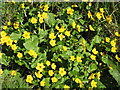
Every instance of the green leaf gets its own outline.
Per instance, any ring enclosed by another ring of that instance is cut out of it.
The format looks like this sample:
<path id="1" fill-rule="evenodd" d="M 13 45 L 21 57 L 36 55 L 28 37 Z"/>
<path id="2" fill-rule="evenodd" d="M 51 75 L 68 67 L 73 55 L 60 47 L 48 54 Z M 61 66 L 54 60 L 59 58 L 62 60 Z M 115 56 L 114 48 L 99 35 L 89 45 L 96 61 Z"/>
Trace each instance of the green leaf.
<path id="1" fill-rule="evenodd" d="M 53 13 L 49 13 L 48 16 L 48 17 L 49 18 L 45 19 L 45 23 L 46 23 L 50 26 L 48 27 L 53 27 L 55 25 L 56 21 Z"/>
<path id="2" fill-rule="evenodd" d="M 88 71 L 92 72 L 96 70 L 97 69 L 97 65 L 95 64 L 91 64 Z"/>
<path id="3" fill-rule="evenodd" d="M 8 66 L 10 61 L 8 60 L 6 56 L 2 56 L 2 59 L 0 59 L 0 63 L 6 66 Z"/>
<path id="4" fill-rule="evenodd" d="M 91 50 L 92 48 L 96 43 L 100 43 L 101 41 L 101 36 L 100 38 L 97 34 L 92 40 L 90 47 Z"/>
<path id="5" fill-rule="evenodd" d="M 34 49 L 37 47 L 38 47 L 38 37 L 34 35 L 33 34 L 32 39 L 30 39 L 26 40 L 24 44 L 23 44 L 27 50 Z"/>
<path id="6" fill-rule="evenodd" d="M 46 81 L 45 82 L 45 88 L 49 88 L 50 86 L 50 78 L 46 78 L 42 80 Z"/>
<path id="7" fill-rule="evenodd" d="M 109 73 L 113 76 L 116 81 L 117 81 L 118 85 L 120 85 L 120 72 L 116 69 L 111 69 L 113 70 L 109 70 Z"/>
<path id="8" fill-rule="evenodd" d="M 13 32 L 10 36 L 11 39 L 13 40 L 17 40 L 21 38 L 21 33 L 15 33 Z"/>

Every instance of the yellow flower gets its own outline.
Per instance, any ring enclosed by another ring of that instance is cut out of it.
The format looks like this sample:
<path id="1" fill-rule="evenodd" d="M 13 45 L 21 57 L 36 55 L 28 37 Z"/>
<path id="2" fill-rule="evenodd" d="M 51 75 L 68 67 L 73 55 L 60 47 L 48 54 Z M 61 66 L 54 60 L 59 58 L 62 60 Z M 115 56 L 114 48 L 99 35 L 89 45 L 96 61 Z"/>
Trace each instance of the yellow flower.
<path id="1" fill-rule="evenodd" d="M 50 40 L 50 44 L 51 46 L 55 46 L 56 44 L 56 40 Z"/>
<path id="2" fill-rule="evenodd" d="M 97 12 L 96 17 L 100 20 L 102 17 L 100 12 Z"/>
<path id="3" fill-rule="evenodd" d="M 40 23 L 43 23 L 44 22 L 43 17 L 40 17 L 39 20 Z"/>
<path id="4" fill-rule="evenodd" d="M 39 17 L 39 18 L 43 16 L 39 13 L 38 14 L 37 16 Z"/>
<path id="5" fill-rule="evenodd" d="M 106 15 L 106 21 L 110 24 L 112 21 L 112 16 L 108 15 L 107 17 Z"/>
<path id="6" fill-rule="evenodd" d="M 50 76 L 53 76 L 54 73 L 53 70 L 49 70 L 48 73 Z"/>
<path id="7" fill-rule="evenodd" d="M 104 9 L 103 8 L 99 8 L 100 12 L 103 13 L 104 13 Z"/>
<path id="8" fill-rule="evenodd" d="M 63 46 L 63 50 L 66 51 L 67 51 L 67 47 L 65 46 Z"/>
<path id="9" fill-rule="evenodd" d="M 43 63 L 37 63 L 37 65 L 36 69 L 40 71 L 41 73 L 45 67 Z"/>
<path id="10" fill-rule="evenodd" d="M 10 45 L 11 47 L 13 40 L 11 40 L 10 38 L 7 40 L 6 41 L 7 46 Z"/>
<path id="11" fill-rule="evenodd" d="M 103 40 L 102 43 L 105 43 Z"/>
<path id="12" fill-rule="evenodd" d="M 39 7 L 41 10 L 42 6 L 42 5 L 40 5 Z"/>
<path id="13" fill-rule="evenodd" d="M 47 16 L 48 14 L 44 12 L 42 14 L 43 19 L 45 19 L 49 17 Z"/>
<path id="14" fill-rule="evenodd" d="M 70 60 L 74 61 L 75 59 L 75 57 L 74 56 L 70 56 Z"/>
<path id="15" fill-rule="evenodd" d="M 52 63 L 51 68 L 55 70 L 56 68 L 56 67 L 55 63 Z"/>
<path id="16" fill-rule="evenodd" d="M 3 28 L 5 31 L 8 27 L 7 26 L 3 26 Z"/>
<path id="17" fill-rule="evenodd" d="M 110 38 L 108 37 L 105 38 L 106 42 L 110 42 Z"/>
<path id="18" fill-rule="evenodd" d="M 105 55 L 104 54 L 104 52 L 100 52 L 101 56 Z"/>
<path id="19" fill-rule="evenodd" d="M 70 31 L 65 31 L 65 35 L 69 37 L 70 35 Z"/>
<path id="20" fill-rule="evenodd" d="M 4 54 L 0 52 L 0 58 L 2 58 L 2 54 Z"/>
<path id="21" fill-rule="evenodd" d="M 18 29 L 19 27 L 19 22 L 14 22 L 13 26 L 14 26 L 15 29 Z"/>
<path id="22" fill-rule="evenodd" d="M 23 8 L 25 8 L 24 3 L 22 3 L 21 6 Z"/>
<path id="23" fill-rule="evenodd" d="M 93 72 L 89 77 L 88 79 L 94 79 L 95 78 L 95 74 Z"/>
<path id="24" fill-rule="evenodd" d="M 30 37 L 30 32 L 24 31 L 23 35 L 22 35 L 25 39 L 29 39 Z"/>
<path id="25" fill-rule="evenodd" d="M 14 40 L 15 43 L 17 43 L 17 40 Z"/>
<path id="26" fill-rule="evenodd" d="M 59 32 L 64 32 L 66 30 L 64 26 L 63 26 L 60 28 L 56 27 Z"/>
<path id="27" fill-rule="evenodd" d="M 32 25 L 33 24 L 37 23 L 37 19 L 34 17 L 32 17 L 30 21 L 31 21 Z"/>
<path id="28" fill-rule="evenodd" d="M 4 72 L 2 71 L 4 70 L 0 69 L 0 75 Z"/>
<path id="29" fill-rule="evenodd" d="M 37 71 L 39 72 L 35 72 L 35 74 L 37 78 L 41 78 L 43 76 L 40 72 L 42 71 Z"/>
<path id="30" fill-rule="evenodd" d="M 75 4 L 73 4 L 72 7 L 79 7 Z"/>
<path id="31" fill-rule="evenodd" d="M 51 79 L 53 83 L 57 82 L 59 80 L 55 77 L 52 77 Z"/>
<path id="32" fill-rule="evenodd" d="M 119 37 L 120 37 L 120 36 L 119 32 L 115 32 L 115 35 Z"/>
<path id="33" fill-rule="evenodd" d="M 96 83 L 97 84 L 98 83 L 93 80 L 91 82 L 92 89 L 93 87 L 97 87 Z"/>
<path id="34" fill-rule="evenodd" d="M 73 15 L 74 10 L 69 7 L 67 9 L 67 14 Z"/>
<path id="35" fill-rule="evenodd" d="M 17 56 L 18 58 L 22 58 L 23 56 L 23 54 L 19 52 L 18 51 Z"/>
<path id="36" fill-rule="evenodd" d="M 58 60 L 59 62 L 63 62 L 62 61 L 59 57 Z"/>
<path id="37" fill-rule="evenodd" d="M 27 75 L 27 77 L 26 82 L 31 83 L 32 83 L 33 77 L 31 75 Z"/>
<path id="38" fill-rule="evenodd" d="M 37 56 L 37 53 L 34 53 L 33 57 L 36 58 L 37 58 L 38 54 Z"/>
<path id="39" fill-rule="evenodd" d="M 59 74 L 62 76 L 66 75 L 66 71 L 64 71 L 64 68 L 59 68 Z"/>
<path id="40" fill-rule="evenodd" d="M 62 33 L 59 35 L 58 36 L 61 42 L 65 37 Z"/>
<path id="41" fill-rule="evenodd" d="M 111 49 L 111 52 L 116 52 L 117 50 L 117 48 L 113 46 Z"/>
<path id="42" fill-rule="evenodd" d="M 16 44 L 12 44 L 14 45 L 11 45 L 12 50 L 16 50 L 17 48 Z"/>
<path id="43" fill-rule="evenodd" d="M 12 73 L 10 74 L 15 76 L 17 71 L 16 70 L 12 70 L 11 72 Z"/>
<path id="44" fill-rule="evenodd" d="M 31 51 L 30 49 L 28 53 L 30 53 L 28 54 L 32 56 L 33 54 L 34 56 L 35 51 L 31 49 Z"/>
<path id="45" fill-rule="evenodd" d="M 115 47 L 116 45 L 116 40 L 113 40 L 110 42 L 111 46 Z"/>
<path id="46" fill-rule="evenodd" d="M 52 63 L 50 61 L 46 61 L 46 65 L 48 66 Z"/>
<path id="47" fill-rule="evenodd" d="M 79 33 L 80 31 L 80 25 L 77 25 L 77 29 Z"/>
<path id="48" fill-rule="evenodd" d="M 108 66 L 111 71 L 113 69 L 112 66 Z"/>
<path id="49" fill-rule="evenodd" d="M 11 22 L 7 22 L 7 25 L 10 26 L 11 24 Z"/>
<path id="50" fill-rule="evenodd" d="M 98 52 L 95 47 L 92 51 L 94 54 L 98 54 Z"/>
<path id="51" fill-rule="evenodd" d="M 40 84 L 40 86 L 45 86 L 45 81 L 41 81 Z"/>
<path id="52" fill-rule="evenodd" d="M 7 43 L 7 47 L 9 45 L 12 45 L 12 41 L 13 42 L 10 38 L 9 36 L 6 36 L 1 38 L 1 42 L 2 44 Z"/>
<path id="53" fill-rule="evenodd" d="M 59 30 L 59 25 L 58 27 L 56 24 L 55 29 Z"/>
<path id="54" fill-rule="evenodd" d="M 75 81 L 76 83 L 80 83 L 82 81 L 78 78 L 76 78 Z"/>
<path id="55" fill-rule="evenodd" d="M 4 37 L 8 34 L 4 31 L 1 32 L 1 37 Z"/>
<path id="56" fill-rule="evenodd" d="M 75 28 L 76 24 L 75 22 L 76 21 L 72 22 L 72 27 Z"/>
<path id="57" fill-rule="evenodd" d="M 67 90 L 71 87 L 67 85 L 64 85 L 64 89 Z"/>
<path id="58" fill-rule="evenodd" d="M 120 59 L 117 54 L 115 57 L 118 61 L 119 63 L 120 61 Z"/>
<path id="59" fill-rule="evenodd" d="M 78 62 L 82 62 L 81 57 L 77 56 L 77 60 Z"/>
<path id="60" fill-rule="evenodd" d="M 88 29 L 85 30 L 88 31 Z"/>
<path id="61" fill-rule="evenodd" d="M 92 14 L 89 10 L 88 12 L 88 18 L 91 18 L 92 16 Z"/>
<path id="62" fill-rule="evenodd" d="M 101 75 L 99 71 L 96 75 L 97 75 L 98 80 L 100 80 L 100 77 Z"/>
<path id="63" fill-rule="evenodd" d="M 55 33 L 50 33 L 49 36 L 50 39 L 55 39 L 57 37 L 53 34 Z"/>
<path id="64" fill-rule="evenodd" d="M 90 57 L 92 60 L 96 60 L 96 56 L 95 55 L 91 55 Z"/>
<path id="65" fill-rule="evenodd" d="M 93 3 L 89 2 L 89 6 L 92 6 L 92 4 Z"/>
<path id="66" fill-rule="evenodd" d="M 48 11 L 48 7 L 49 9 L 48 4 L 47 4 L 45 5 L 43 10 L 46 11 Z"/>
<path id="67" fill-rule="evenodd" d="M 91 31 L 95 31 L 93 27 L 90 25 L 89 24 L 89 28 Z"/>

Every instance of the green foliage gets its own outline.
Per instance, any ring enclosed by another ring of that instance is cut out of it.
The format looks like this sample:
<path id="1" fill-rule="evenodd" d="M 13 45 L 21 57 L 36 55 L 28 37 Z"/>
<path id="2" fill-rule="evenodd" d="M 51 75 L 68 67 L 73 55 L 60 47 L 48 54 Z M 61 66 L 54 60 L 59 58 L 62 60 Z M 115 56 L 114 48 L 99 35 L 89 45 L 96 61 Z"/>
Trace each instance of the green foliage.
<path id="1" fill-rule="evenodd" d="M 25 82 L 24 78 L 21 78 L 21 76 L 19 72 L 16 72 L 18 73 L 14 76 L 10 75 L 10 71 L 8 70 L 4 70 L 4 74 L 3 72 L 2 77 L 0 74 L 0 81 L 1 79 L 0 85 L 2 85 L 2 88 L 7 88 L 5 89 L 12 88 L 30 88 L 30 85 L 29 87 L 28 83 Z"/>
<path id="2" fill-rule="evenodd" d="M 0 43 L 2 44 L 2 53 L 0 53 L 0 58 L 2 57 L 0 64 L 2 64 L 5 69 L 3 68 L 4 73 L 2 75 L 2 71 L 0 71 L 3 88 L 27 88 L 31 87 L 25 82 L 32 84 L 34 88 L 39 88 L 43 87 L 48 88 L 64 88 L 66 85 L 71 88 L 77 87 L 75 88 L 107 88 L 107 86 L 99 79 L 105 77 L 101 74 L 103 74 L 105 70 L 108 71 L 107 75 L 114 79 L 119 87 L 120 83 L 120 77 L 119 79 L 120 73 L 120 59 L 119 40 L 120 36 L 119 27 L 119 20 L 116 18 L 120 17 L 117 15 L 120 3 L 100 3 L 96 2 L 91 4 L 86 2 L 68 2 L 70 3 L 62 2 L 40 2 L 42 3 L 35 2 L 31 3 L 31 2 L 11 2 L 7 3 L 2 3 L 2 27 L 3 31 L 1 33 L 1 39 Z M 10 68 L 11 69 L 15 68 L 20 70 L 16 76 L 11 76 L 10 71 L 6 70 Z M 49 69 L 54 71 L 53 75 L 50 75 Z M 95 85 L 90 83 L 93 81 L 98 84 Z M 52 80 L 53 76 L 57 78 L 57 80 Z M 29 79 L 28 75 L 31 75 Z"/>

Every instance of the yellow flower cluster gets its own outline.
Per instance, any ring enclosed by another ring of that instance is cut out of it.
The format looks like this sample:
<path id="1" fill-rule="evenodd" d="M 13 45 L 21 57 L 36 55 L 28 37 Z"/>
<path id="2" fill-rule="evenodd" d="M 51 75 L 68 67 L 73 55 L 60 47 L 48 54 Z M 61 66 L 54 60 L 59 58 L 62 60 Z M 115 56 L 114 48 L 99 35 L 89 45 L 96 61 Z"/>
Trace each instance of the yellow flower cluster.
<path id="1" fill-rule="evenodd" d="M 93 60 L 96 60 L 96 56 L 95 55 L 98 54 L 98 52 L 95 47 L 92 51 L 92 53 L 94 53 L 89 57 Z M 93 54 L 94 54 L 95 54 L 94 56 Z"/>
<path id="2" fill-rule="evenodd" d="M 39 17 L 39 22 L 42 23 L 45 21 L 43 20 L 48 18 L 48 14 L 44 12 L 41 14 L 36 15 Z"/>
<path id="3" fill-rule="evenodd" d="M 11 36 L 7 36 L 7 33 L 4 31 L 2 31 L 1 34 L 1 43 L 2 45 L 6 43 L 7 46 L 11 46 L 12 51 L 13 50 L 16 50 L 17 48 L 16 44 L 13 44 L 13 40 L 9 37 Z M 16 41 L 16 40 L 15 39 L 15 41 Z"/>
<path id="4" fill-rule="evenodd" d="M 79 78 L 75 78 L 74 81 L 79 84 L 80 84 L 80 88 L 82 88 L 83 84 L 83 83 Z"/>
<path id="5" fill-rule="evenodd" d="M 74 61 L 76 58 L 77 62 L 82 62 L 82 58 L 79 56 L 78 55 L 75 59 L 75 56 L 70 56 L 70 60 L 73 61 Z"/>
<path id="6" fill-rule="evenodd" d="M 16 29 L 20 28 L 19 27 L 19 22 L 14 22 L 13 27 Z"/>
<path id="7" fill-rule="evenodd" d="M 100 8 L 100 12 L 97 12 L 96 17 L 100 20 L 103 16 L 103 19 L 105 19 L 103 14 L 104 12 L 103 13 L 103 8 Z"/>
<path id="8" fill-rule="evenodd" d="M 111 50 L 111 52 L 117 52 L 116 41 L 118 40 L 115 39 L 110 42 L 110 43 L 112 47 Z"/>
<path id="9" fill-rule="evenodd" d="M 35 58 L 37 58 L 38 55 L 37 54 L 34 50 L 31 49 L 31 51 L 30 49 L 28 53 L 30 53 L 28 54 L 34 57 Z"/>
<path id="10" fill-rule="evenodd" d="M 89 80 L 90 78 L 90 80 L 95 78 L 95 74 L 98 80 L 100 80 L 100 76 L 101 76 L 100 72 L 96 72 L 98 73 L 92 73 L 88 78 Z"/>
<path id="11" fill-rule="evenodd" d="M 51 39 L 49 43 L 50 43 L 51 46 L 55 46 L 56 44 L 56 40 L 52 40 L 56 38 L 56 37 L 54 33 L 50 33 L 49 36 L 50 40 Z"/>

